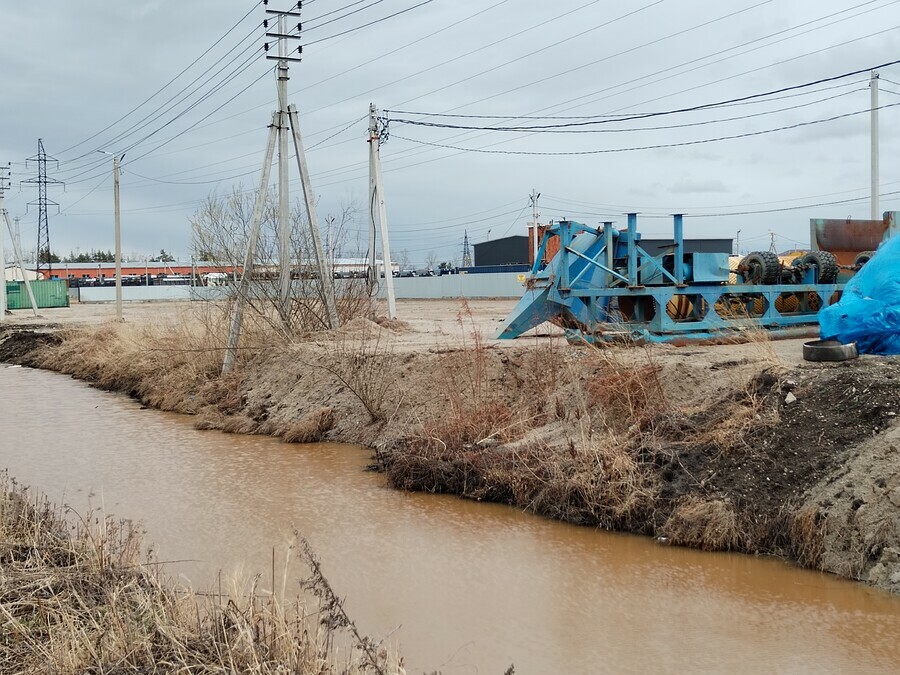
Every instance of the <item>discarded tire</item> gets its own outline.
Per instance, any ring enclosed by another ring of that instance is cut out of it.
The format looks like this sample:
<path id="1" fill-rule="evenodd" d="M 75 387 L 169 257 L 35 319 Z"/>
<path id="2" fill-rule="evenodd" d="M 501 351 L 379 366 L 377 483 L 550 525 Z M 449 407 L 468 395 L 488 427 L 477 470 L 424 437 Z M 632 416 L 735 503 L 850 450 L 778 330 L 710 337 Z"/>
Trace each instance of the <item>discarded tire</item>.
<path id="1" fill-rule="evenodd" d="M 826 251 L 814 251 L 807 254 L 803 257 L 803 264 L 807 264 L 815 266 L 818 270 L 817 279 L 817 283 L 824 284 L 832 284 L 837 282 L 840 269 L 834 255 Z"/>
<path id="2" fill-rule="evenodd" d="M 769 285 L 779 283 L 781 275 L 781 262 L 777 255 L 769 251 L 758 251 L 749 253 L 741 262 L 739 268 L 742 272 L 745 283 L 749 283 L 757 285 Z"/>
<path id="3" fill-rule="evenodd" d="M 875 251 L 864 251 L 857 255 L 854 261 L 854 267 L 858 269 L 864 265 L 875 255 Z"/>
<path id="4" fill-rule="evenodd" d="M 844 344 L 837 340 L 818 340 L 809 342 L 803 344 L 803 358 L 808 361 L 827 362 L 831 362 L 844 361 L 857 358 L 858 354 L 856 343 Z"/>

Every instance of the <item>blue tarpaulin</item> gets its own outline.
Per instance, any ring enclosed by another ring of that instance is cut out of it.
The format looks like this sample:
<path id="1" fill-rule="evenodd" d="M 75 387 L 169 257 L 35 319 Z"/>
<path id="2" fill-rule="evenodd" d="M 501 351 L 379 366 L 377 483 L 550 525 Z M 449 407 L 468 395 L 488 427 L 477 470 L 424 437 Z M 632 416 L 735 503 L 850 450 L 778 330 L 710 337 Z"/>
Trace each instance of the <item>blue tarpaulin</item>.
<path id="1" fill-rule="evenodd" d="M 856 341 L 859 353 L 890 355 L 900 354 L 900 235 L 890 239 L 881 245 L 876 253 L 847 284 L 839 302 L 818 313 L 822 339 L 835 339 L 845 344 Z"/>

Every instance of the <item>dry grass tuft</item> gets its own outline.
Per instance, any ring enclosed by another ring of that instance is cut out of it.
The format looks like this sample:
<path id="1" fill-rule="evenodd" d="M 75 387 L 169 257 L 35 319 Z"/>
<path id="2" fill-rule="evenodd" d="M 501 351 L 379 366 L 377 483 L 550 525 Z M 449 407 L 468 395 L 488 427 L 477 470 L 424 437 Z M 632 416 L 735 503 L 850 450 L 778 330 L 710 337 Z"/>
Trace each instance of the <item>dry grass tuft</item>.
<path id="1" fill-rule="evenodd" d="M 808 505 L 795 512 L 790 520 L 790 538 L 794 555 L 798 563 L 802 566 L 814 569 L 822 569 L 823 556 L 825 549 L 825 540 L 827 533 L 827 521 L 816 507 Z"/>
<path id="2" fill-rule="evenodd" d="M 674 511 L 663 526 L 660 532 L 674 544 L 688 546 L 710 551 L 718 551 L 741 550 L 745 536 L 740 525 L 738 517 L 730 502 L 722 499 L 705 499 L 696 495 L 687 495 L 680 500 Z"/>
<path id="3" fill-rule="evenodd" d="M 276 673 L 309 674 L 343 673 L 384 675 L 401 671 L 381 645 L 360 634 L 343 611 L 341 621 L 313 621 L 299 600 L 287 603 L 261 588 L 258 576 L 232 597 L 173 589 L 164 582 L 158 565 L 142 560 L 141 534 L 130 523 L 91 513 L 72 522 L 64 517 L 63 511 L 4 476 L 0 477 L 0 568 L 2 572 L 0 603 L 3 631 L 0 635 L 0 669 L 4 672 L 41 672 L 69 675 L 100 672 L 125 675 L 163 672 L 272 674 Z M 333 616 L 334 593 L 306 542 L 297 554 L 312 572 L 305 586 L 324 602 L 317 616 Z M 350 650 L 338 658 L 333 645 L 337 633 L 349 636 Z"/>
<path id="4" fill-rule="evenodd" d="M 281 434 L 282 441 L 288 443 L 313 443 L 321 441 L 330 430 L 334 427 L 335 421 L 334 411 L 329 407 L 323 407 L 305 416 L 300 420 L 286 428 Z"/>
<path id="5" fill-rule="evenodd" d="M 256 432 L 259 426 L 257 422 L 248 416 L 241 414 L 224 417 L 220 428 L 222 432 L 232 434 L 252 434 Z"/>
<path id="6" fill-rule="evenodd" d="M 621 358 L 618 350 L 603 350 L 592 348 L 592 353 L 598 363 L 594 376 L 584 384 L 588 407 L 600 409 L 608 426 L 617 431 L 624 431 L 634 427 L 642 430 L 657 416 L 668 408 L 668 402 L 659 377 L 662 368 L 654 363 L 649 350 L 645 350 L 645 360 L 641 363 L 630 363 Z"/>

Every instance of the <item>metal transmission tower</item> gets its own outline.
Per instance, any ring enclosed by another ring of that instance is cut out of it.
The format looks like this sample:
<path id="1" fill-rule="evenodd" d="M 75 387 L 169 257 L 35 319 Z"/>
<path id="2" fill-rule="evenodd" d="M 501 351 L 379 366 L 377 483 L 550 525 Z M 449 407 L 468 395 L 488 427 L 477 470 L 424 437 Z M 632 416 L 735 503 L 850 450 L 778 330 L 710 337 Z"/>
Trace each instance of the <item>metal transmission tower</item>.
<path id="1" fill-rule="evenodd" d="M 8 165 L 0 168 L 0 220 L 6 223 L 6 228 L 11 237 L 16 261 L 22 276 L 34 315 L 37 316 L 37 306 L 30 282 L 23 263 L 19 245 L 7 212 L 4 206 L 5 191 L 9 188 L 10 174 L 10 169 Z M 3 272 L 0 281 L 0 322 L 4 321 L 7 308 L 6 283 L 5 236 L 2 227 L 0 227 L 0 261 Z"/>
<path id="2" fill-rule="evenodd" d="M 472 262 L 470 246 L 467 231 L 465 231 L 463 246 L 462 263 L 462 267 L 466 268 L 472 266 Z"/>
<path id="3" fill-rule="evenodd" d="M 295 106 L 287 103 L 287 86 L 290 62 L 300 62 L 301 58 L 289 54 L 302 54 L 302 46 L 289 51 L 289 41 L 300 39 L 302 1 L 285 11 L 268 9 L 268 0 L 263 0 L 266 14 L 277 16 L 277 29 L 270 32 L 268 18 L 263 23 L 266 36 L 277 39 L 277 56 L 269 55 L 269 41 L 264 44 L 266 59 L 278 61 L 276 72 L 279 110 L 272 114 L 259 189 L 251 218 L 249 239 L 233 309 L 227 348 L 223 364 L 223 373 L 233 370 L 240 334 L 243 310 L 248 294 L 268 186 L 270 170 L 276 144 L 279 150 L 278 163 L 279 192 L 277 230 L 279 258 L 279 314 L 286 329 L 290 329 L 292 292 L 291 232 L 288 185 L 289 133 L 292 137 L 303 190 L 310 236 L 317 265 L 319 284 L 329 327 L 333 329 L 339 327 L 340 322 L 336 307 L 333 273 L 322 244 L 312 189 Z M 298 20 L 295 26 L 288 27 L 288 20 Z"/>
<path id="4" fill-rule="evenodd" d="M 55 163 L 58 169 L 58 161 L 54 158 L 47 155 L 44 149 L 42 139 L 38 139 L 38 155 L 26 160 L 26 167 L 29 162 L 37 164 L 38 176 L 21 182 L 28 184 L 36 184 L 38 188 L 38 201 L 29 202 L 29 205 L 37 205 L 39 210 L 38 217 L 37 245 L 36 254 L 36 270 L 39 274 L 42 267 L 46 266 L 48 279 L 52 272 L 51 254 L 49 234 L 48 207 L 52 206 L 59 207 L 58 203 L 49 199 L 47 193 L 48 185 L 61 185 L 63 182 L 47 177 L 47 162 Z"/>

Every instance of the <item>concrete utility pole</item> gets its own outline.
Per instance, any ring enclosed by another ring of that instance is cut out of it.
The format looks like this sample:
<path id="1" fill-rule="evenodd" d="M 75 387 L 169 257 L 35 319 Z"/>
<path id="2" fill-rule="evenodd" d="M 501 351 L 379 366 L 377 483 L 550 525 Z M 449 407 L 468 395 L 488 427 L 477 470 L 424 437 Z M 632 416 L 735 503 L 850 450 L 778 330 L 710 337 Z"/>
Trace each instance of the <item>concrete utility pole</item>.
<path id="1" fill-rule="evenodd" d="M 879 105 L 878 101 L 879 87 L 879 72 L 873 71 L 870 78 L 870 91 L 871 99 L 870 108 L 871 130 L 871 220 L 882 220 L 879 202 L 880 195 L 879 186 Z"/>
<path id="2" fill-rule="evenodd" d="M 540 215 L 538 209 L 538 201 L 541 194 L 533 190 L 529 197 L 532 208 L 533 239 L 532 246 L 532 251 L 533 263 L 537 260 L 539 245 L 539 231 L 538 220 Z"/>
<path id="3" fill-rule="evenodd" d="M 114 204 L 114 226 L 115 248 L 115 282 L 116 316 L 117 321 L 123 322 L 122 289 L 121 256 L 120 181 L 120 163 L 126 154 L 119 155 L 115 155 L 106 151 L 98 150 L 100 153 L 112 156 L 113 160 Z"/>
<path id="4" fill-rule="evenodd" d="M 378 118 L 377 110 L 374 104 L 370 104 L 369 113 L 369 131 L 370 177 L 369 211 L 370 217 L 370 244 L 373 243 L 376 209 L 380 228 L 385 283 L 388 309 L 388 317 L 392 319 L 396 318 L 396 307 L 386 212 L 380 160 L 380 146 L 386 139 L 383 134 L 384 129 Z M 370 263 L 374 271 L 374 277 L 378 278 L 377 266 L 372 263 L 374 255 L 374 244 L 370 253 Z"/>
<path id="5" fill-rule="evenodd" d="M 9 165 L 0 168 L 0 216 L 6 224 L 6 228 L 12 241 L 15 258 L 21 273 L 34 316 L 38 315 L 35 297 L 23 263 L 20 247 L 15 236 L 8 214 L 4 206 L 4 195 L 9 186 Z M 0 226 L 0 260 L 2 260 L 3 275 L 0 281 L 0 321 L 4 321 L 7 307 L 6 284 L 6 272 L 4 240 L 5 236 Z"/>
<path id="6" fill-rule="evenodd" d="M 266 14 L 278 16 L 278 26 L 276 32 L 268 32 L 268 19 L 263 22 L 266 36 L 278 39 L 278 56 L 266 55 L 266 59 L 279 61 L 276 69 L 279 109 L 273 115 L 262 171 L 260 186 L 250 224 L 250 235 L 233 308 L 228 343 L 223 364 L 223 372 L 230 372 L 234 366 L 242 322 L 243 307 L 247 298 L 263 212 L 275 145 L 279 147 L 279 193 L 277 226 L 279 258 L 279 293 L 278 308 L 286 333 L 291 329 L 292 276 L 291 231 L 288 185 L 288 134 L 292 133 L 303 190 L 310 236 L 316 258 L 321 294 L 324 303 L 328 326 L 332 329 L 339 328 L 340 321 L 336 306 L 333 275 L 322 245 L 315 208 L 315 197 L 312 189 L 295 106 L 287 104 L 288 62 L 301 62 L 300 57 L 291 57 L 287 48 L 288 40 L 300 40 L 301 23 L 296 24 L 296 33 L 288 31 L 287 23 L 288 17 L 300 18 L 302 2 L 297 2 L 290 10 L 284 11 L 266 9 Z M 269 52 L 269 43 L 265 43 L 264 50 Z M 302 45 L 295 52 L 302 54 Z M 302 266 L 306 261 L 298 260 Z"/>
<path id="7" fill-rule="evenodd" d="M 291 245 L 290 236 L 291 228 L 289 206 L 288 145 L 288 132 L 290 121 L 288 117 L 287 100 L 287 84 L 289 77 L 287 57 L 287 40 L 279 37 L 278 46 L 277 86 L 279 106 L 278 165 L 279 196 L 278 211 L 279 271 L 280 290 L 279 295 L 279 311 L 283 322 L 287 328 L 290 323 L 291 301 Z M 286 16 L 278 15 L 278 34 L 286 35 Z"/>
<path id="8" fill-rule="evenodd" d="M 5 238 L 2 228 L 0 228 L 0 266 L 2 266 L 2 279 L 0 279 L 0 323 L 5 320 L 7 305 L 6 282 L 6 263 L 5 248 L 4 244 Z M 0 209 L 2 209 L 2 201 L 5 190 L 9 188 L 10 172 L 10 164 L 5 167 L 0 167 Z M 15 245 L 15 234 L 13 234 L 13 242 Z"/>

